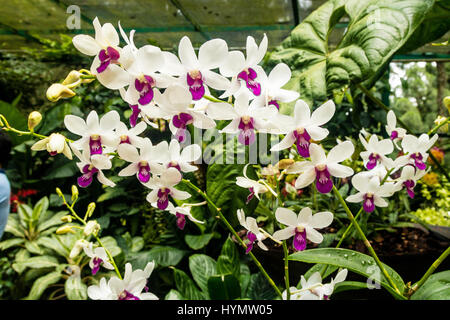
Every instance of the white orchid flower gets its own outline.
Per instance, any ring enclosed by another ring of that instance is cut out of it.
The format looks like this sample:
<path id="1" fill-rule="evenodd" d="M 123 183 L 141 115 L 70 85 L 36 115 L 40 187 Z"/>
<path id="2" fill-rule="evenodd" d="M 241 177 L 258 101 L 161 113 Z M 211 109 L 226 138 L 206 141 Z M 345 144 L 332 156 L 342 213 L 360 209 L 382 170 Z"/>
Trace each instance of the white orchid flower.
<path id="1" fill-rule="evenodd" d="M 249 189 L 250 194 L 249 194 L 247 198 L 246 203 L 247 204 L 252 200 L 255 195 L 258 200 L 260 200 L 259 195 L 268 191 L 270 191 L 276 197 L 278 196 L 277 195 L 268 185 L 255 180 L 251 179 L 246 175 L 246 171 L 249 164 L 246 164 L 243 170 L 243 178 L 242 176 L 236 177 L 236 184 L 241 187 Z"/>
<path id="2" fill-rule="evenodd" d="M 114 110 L 104 114 L 99 122 L 98 113 L 94 110 L 89 113 L 86 120 L 74 115 L 66 115 L 64 119 L 64 124 L 69 131 L 82 137 L 71 144 L 74 148 L 85 150 L 89 150 L 90 155 L 101 154 L 103 153 L 103 145 L 112 149 L 115 149 L 120 142 L 120 138 L 115 131 L 120 122 L 120 116 L 118 112 Z"/>
<path id="3" fill-rule="evenodd" d="M 223 98 L 228 97 L 232 95 L 236 95 L 246 86 L 249 91 L 255 96 L 259 96 L 261 93 L 261 85 L 259 77 L 265 71 L 258 65 L 262 60 L 267 52 L 268 40 L 265 33 L 259 47 L 256 43 L 254 38 L 250 36 L 247 37 L 246 46 L 246 58 L 243 53 L 239 51 L 230 51 L 223 65 L 220 68 L 220 72 L 223 76 L 232 78 L 229 89 L 220 97 Z"/>
<path id="4" fill-rule="evenodd" d="M 95 32 L 95 39 L 88 35 L 76 35 L 72 40 L 73 44 L 80 52 L 89 56 L 95 56 L 94 60 L 91 66 L 91 73 L 97 76 L 97 79 L 106 87 L 110 89 L 119 89 L 129 84 L 130 80 L 130 75 L 118 64 L 121 64 L 121 48 L 119 48 L 119 44 L 120 40 L 117 32 L 111 23 L 106 23 L 102 26 L 101 26 L 97 16 L 93 21 Z"/>
<path id="5" fill-rule="evenodd" d="M 206 204 L 206 202 L 192 204 L 184 203 L 180 206 L 175 207 L 172 203 L 169 202 L 167 209 L 170 213 L 176 216 L 177 220 L 177 227 L 181 230 L 183 230 L 186 222 L 186 218 L 187 216 L 189 220 L 198 223 L 203 224 L 206 222 L 198 220 L 192 216 L 191 210 L 193 206 L 197 206 Z"/>
<path id="6" fill-rule="evenodd" d="M 279 63 L 272 69 L 268 76 L 264 73 L 260 73 L 262 90 L 261 95 L 257 96 L 252 102 L 252 106 L 261 107 L 273 105 L 279 110 L 280 109 L 279 102 L 287 103 L 295 100 L 299 97 L 299 93 L 294 91 L 283 89 L 281 88 L 291 79 L 291 71 L 288 65 L 283 63 Z"/>
<path id="7" fill-rule="evenodd" d="M 405 136 L 407 131 L 403 128 L 397 127 L 397 120 L 395 114 L 392 110 L 390 110 L 387 115 L 387 124 L 385 127 L 386 131 L 390 137 L 396 147 L 399 149 L 399 148 L 396 143 L 400 140 Z"/>
<path id="8" fill-rule="evenodd" d="M 417 181 L 421 179 L 427 172 L 426 170 L 418 170 L 412 165 L 406 165 L 402 170 L 401 174 L 397 183 L 399 188 L 404 187 L 405 187 L 406 190 L 410 198 L 414 198 L 415 194 L 414 192 L 414 188 L 416 185 Z"/>
<path id="9" fill-rule="evenodd" d="M 158 300 L 158 297 L 152 293 L 148 292 L 147 281 L 151 274 L 155 266 L 154 262 L 149 262 L 146 266 L 144 270 L 137 269 L 139 270 L 132 271 L 132 267 L 130 263 L 125 264 L 125 274 L 122 280 L 115 276 L 113 276 L 107 283 L 105 278 L 101 278 L 99 285 L 90 286 L 87 291 L 89 298 L 95 300 Z"/>
<path id="10" fill-rule="evenodd" d="M 153 146 L 149 138 L 144 138 L 139 152 L 132 144 L 121 144 L 117 150 L 120 158 L 128 162 L 132 163 L 119 172 L 118 176 L 127 176 L 136 175 L 139 180 L 143 183 L 147 183 L 151 177 L 151 173 L 156 174 L 162 172 L 163 167 L 157 162 L 161 161 L 159 157 L 164 151 L 164 146 L 163 142 L 155 146 Z"/>
<path id="11" fill-rule="evenodd" d="M 385 184 L 381 185 L 379 177 L 375 176 L 369 176 L 363 173 L 358 173 L 352 177 L 351 181 L 353 186 L 358 192 L 355 194 L 348 196 L 346 199 L 347 202 L 357 203 L 358 202 L 363 202 L 363 209 L 369 213 L 375 210 L 375 206 L 380 207 L 387 207 L 388 203 L 383 199 L 386 197 L 390 197 L 396 190 L 396 186 L 392 184 Z"/>
<path id="12" fill-rule="evenodd" d="M 291 147 L 294 143 L 296 144 L 298 153 L 303 157 L 310 157 L 309 148 L 311 140 L 318 141 L 323 139 L 328 135 L 329 131 L 321 126 L 328 122 L 333 116 L 335 112 L 335 105 L 333 101 L 329 100 L 319 107 L 311 114 L 311 111 L 308 105 L 302 100 L 298 100 L 295 105 L 294 110 L 294 117 L 280 117 L 277 126 L 279 129 L 279 133 L 286 134 L 285 138 L 279 143 L 271 148 L 271 151 L 279 151 Z"/>
<path id="13" fill-rule="evenodd" d="M 322 193 L 327 193 L 331 191 L 333 187 L 333 182 L 331 176 L 339 178 L 344 178 L 353 175 L 353 169 L 338 163 L 341 162 L 350 157 L 354 151 L 354 146 L 351 141 L 347 140 L 337 145 L 331 149 L 327 156 L 321 146 L 314 144 L 310 144 L 309 149 L 311 161 L 306 161 L 296 162 L 288 168 L 286 173 L 292 174 L 295 173 L 301 173 L 295 183 L 295 188 L 300 189 L 304 188 L 315 181 L 317 190 Z"/>
<path id="14" fill-rule="evenodd" d="M 241 209 L 237 209 L 237 216 L 240 223 L 247 231 L 247 238 L 249 242 L 245 245 L 247 246 L 246 253 L 247 254 L 253 249 L 253 245 L 255 241 L 262 250 L 268 251 L 267 247 L 262 241 L 266 239 L 268 236 L 267 232 L 262 232 L 260 228 L 258 227 L 256 219 L 252 217 L 245 217 L 245 212 Z"/>
<path id="15" fill-rule="evenodd" d="M 130 144 L 135 146 L 139 148 L 143 145 L 144 141 L 144 137 L 139 137 L 139 133 L 140 134 L 146 130 L 147 126 L 148 125 L 144 122 L 140 122 L 135 126 L 130 129 L 122 122 L 119 122 L 116 128 L 115 132 L 118 137 L 119 137 L 120 141 L 120 145 L 123 144 Z"/>
<path id="16" fill-rule="evenodd" d="M 321 243 L 323 240 L 323 236 L 316 229 L 324 228 L 330 225 L 333 220 L 333 214 L 330 212 L 320 212 L 313 215 L 311 209 L 307 207 L 305 207 L 297 214 L 291 210 L 284 208 L 278 208 L 275 213 L 276 220 L 288 227 L 277 231 L 273 234 L 273 238 L 280 240 L 285 240 L 291 237 L 294 237 L 293 246 L 296 250 L 301 251 L 306 249 L 307 239 L 314 243 Z"/>
<path id="17" fill-rule="evenodd" d="M 95 275 L 99 270 L 101 265 L 105 268 L 110 270 L 114 270 L 114 266 L 109 262 L 109 259 L 105 250 L 103 247 L 98 247 L 94 249 L 93 248 L 93 244 L 91 241 L 88 245 L 83 247 L 83 249 L 86 255 L 90 258 L 89 265 L 92 271 L 92 274 Z"/>
<path id="18" fill-rule="evenodd" d="M 36 142 L 31 148 L 31 150 L 39 151 L 42 150 L 47 150 L 52 157 L 57 154 L 62 153 L 70 160 L 72 160 L 72 154 L 64 136 L 58 133 L 53 133 L 48 137 L 43 139 Z"/>
<path id="19" fill-rule="evenodd" d="M 101 154 L 95 154 L 91 156 L 87 155 L 88 151 L 83 151 L 81 152 L 72 146 L 74 144 L 70 144 L 71 148 L 73 152 L 81 161 L 77 163 L 77 167 L 78 166 L 82 174 L 77 180 L 78 185 L 84 188 L 89 186 L 92 182 L 94 174 L 97 174 L 97 178 L 99 182 L 110 187 L 114 187 L 116 184 L 107 178 L 106 178 L 102 170 L 107 170 L 111 169 L 112 165 L 111 160 L 112 156 L 109 156 Z"/>
<path id="20" fill-rule="evenodd" d="M 414 165 L 417 169 L 422 170 L 426 170 L 426 161 L 428 157 L 427 151 L 431 148 L 438 139 L 438 135 L 436 133 L 431 139 L 427 134 L 423 133 L 418 138 L 415 136 L 409 134 L 405 135 L 402 141 L 402 146 L 403 152 L 407 154 L 398 158 L 397 159 L 399 164 L 405 165 L 409 163 Z"/>
<path id="21" fill-rule="evenodd" d="M 255 130 L 263 131 L 269 129 L 267 120 L 278 113 L 276 107 L 274 106 L 259 108 L 261 107 L 249 107 L 249 95 L 247 92 L 243 92 L 235 98 L 234 107 L 230 104 L 226 103 L 210 103 L 207 109 L 207 115 L 213 119 L 218 120 L 232 120 L 226 127 L 219 131 L 221 133 L 227 133 L 234 134 L 239 133 L 238 140 L 241 143 L 245 145 L 250 145 L 254 143 L 256 139 Z"/>
<path id="22" fill-rule="evenodd" d="M 186 35 L 180 41 L 178 49 L 179 61 L 176 56 L 168 52 L 164 52 L 164 57 L 166 60 L 166 64 L 161 72 L 171 75 L 179 76 L 179 83 L 188 88 L 192 99 L 196 101 L 202 98 L 210 87 L 217 90 L 224 90 L 228 89 L 230 84 L 228 79 L 215 72 L 211 71 L 221 66 L 225 60 L 228 54 L 228 45 L 223 39 L 214 39 L 207 41 L 200 46 L 197 57 L 191 42 Z"/>
<path id="23" fill-rule="evenodd" d="M 147 115 L 152 118 L 162 118 L 168 120 L 170 120 L 169 127 L 174 136 L 178 139 L 179 142 L 184 142 L 186 139 L 186 128 L 188 124 L 192 124 L 194 127 L 202 129 L 209 129 L 215 127 L 215 122 L 206 116 L 203 112 L 191 107 L 192 99 L 191 95 L 185 87 L 178 85 L 172 85 L 167 88 L 163 94 L 155 91 L 155 100 L 159 107 L 160 108 L 153 107 L 152 110 L 147 111 Z"/>
<path id="24" fill-rule="evenodd" d="M 191 164 L 193 162 L 197 160 L 202 157 L 201 147 L 196 144 L 189 145 L 185 147 L 181 150 L 180 144 L 176 139 L 171 139 L 169 146 L 166 141 L 164 144 L 165 148 L 161 156 L 162 160 L 161 161 L 166 168 L 174 167 L 175 168 L 182 172 L 192 172 L 198 170 L 198 167 Z"/>
<path id="25" fill-rule="evenodd" d="M 369 170 L 373 169 L 379 163 L 380 163 L 389 169 L 394 167 L 394 161 L 386 156 L 387 155 L 393 152 L 394 149 L 392 141 L 389 139 L 378 140 L 378 137 L 374 134 L 371 135 L 368 142 L 360 133 L 359 137 L 361 142 L 367 151 L 360 152 L 360 155 L 366 168 Z"/>
<path id="26" fill-rule="evenodd" d="M 152 177 L 148 182 L 143 185 L 153 190 L 147 195 L 146 199 L 151 205 L 160 209 L 161 210 L 166 210 L 169 204 L 169 196 L 177 200 L 186 200 L 192 196 L 187 192 L 176 189 L 175 186 L 181 181 L 182 177 L 181 173 L 175 168 L 171 167 L 162 171 L 159 177 Z"/>

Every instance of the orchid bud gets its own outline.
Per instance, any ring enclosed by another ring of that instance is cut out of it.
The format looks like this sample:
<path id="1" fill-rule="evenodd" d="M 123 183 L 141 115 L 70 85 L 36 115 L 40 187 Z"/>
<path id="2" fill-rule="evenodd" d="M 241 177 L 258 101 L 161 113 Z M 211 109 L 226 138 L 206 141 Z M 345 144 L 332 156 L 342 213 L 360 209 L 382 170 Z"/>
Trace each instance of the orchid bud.
<path id="1" fill-rule="evenodd" d="M 62 83 L 64 85 L 69 86 L 74 84 L 79 81 L 80 81 L 80 77 L 82 74 L 76 70 L 72 70 L 67 76 Z"/>
<path id="2" fill-rule="evenodd" d="M 68 223 L 72 222 L 72 216 L 68 215 L 64 216 L 61 218 L 61 221 Z"/>
<path id="3" fill-rule="evenodd" d="M 58 195 L 59 196 L 63 198 L 64 198 L 64 196 L 62 192 L 58 186 L 56 189 L 56 192 Z"/>
<path id="4" fill-rule="evenodd" d="M 70 226 L 66 225 L 61 227 L 56 230 L 56 234 L 62 234 L 71 233 L 75 233 L 75 231 L 74 231 L 72 226 Z"/>
<path id="5" fill-rule="evenodd" d="M 87 217 L 91 217 L 92 216 L 94 211 L 96 207 L 96 203 L 95 202 L 91 202 L 88 206 L 87 208 L 86 215 Z"/>
<path id="6" fill-rule="evenodd" d="M 279 161 L 277 165 L 279 169 L 284 170 L 282 169 L 287 169 L 289 167 L 293 164 L 294 164 L 295 161 L 292 159 L 283 159 Z"/>
<path id="7" fill-rule="evenodd" d="M 79 255 L 79 254 L 83 248 L 87 246 L 89 243 L 89 242 L 83 239 L 79 239 L 81 240 L 77 240 L 75 244 L 70 253 L 69 257 L 72 259 Z"/>
<path id="8" fill-rule="evenodd" d="M 47 99 L 53 102 L 57 101 L 61 98 L 69 98 L 75 96 L 75 92 L 70 89 L 66 86 L 62 84 L 58 83 L 53 83 L 48 89 L 46 93 Z"/>
<path id="9" fill-rule="evenodd" d="M 71 197 L 72 202 L 76 201 L 78 198 L 79 193 L 78 191 L 78 187 L 77 189 L 76 185 L 72 185 L 72 199 Z"/>
<path id="10" fill-rule="evenodd" d="M 443 132 L 448 132 L 448 124 L 443 124 L 447 121 L 447 117 L 445 117 L 438 115 L 437 119 L 434 122 L 434 123 L 436 126 L 440 126 L 441 124 L 440 131 Z"/>
<path id="11" fill-rule="evenodd" d="M 42 115 L 38 111 L 34 111 L 30 113 L 28 117 L 28 129 L 31 131 L 33 131 L 36 126 L 40 123 L 42 119 Z"/>
<path id="12" fill-rule="evenodd" d="M 443 99 L 444 104 L 446 107 L 449 113 L 450 113 L 450 96 L 448 96 Z"/>
<path id="13" fill-rule="evenodd" d="M 94 233 L 95 235 L 100 229 L 100 225 L 96 222 L 98 221 L 92 220 L 94 221 L 89 221 L 86 225 L 84 229 L 84 235 L 87 236 Z"/>

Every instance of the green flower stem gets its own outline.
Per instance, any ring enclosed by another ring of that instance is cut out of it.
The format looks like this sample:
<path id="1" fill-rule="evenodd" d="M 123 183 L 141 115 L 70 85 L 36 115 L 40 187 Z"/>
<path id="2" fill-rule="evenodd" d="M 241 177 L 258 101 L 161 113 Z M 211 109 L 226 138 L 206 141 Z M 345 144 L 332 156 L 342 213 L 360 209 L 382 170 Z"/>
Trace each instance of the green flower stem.
<path id="1" fill-rule="evenodd" d="M 116 273 L 121 280 L 123 279 L 117 266 L 114 260 L 114 259 L 109 251 L 102 243 L 100 239 L 97 235 L 93 234 L 93 235 L 100 246 L 103 247 L 110 260 L 110 261 L 114 267 Z M 87 223 L 80 217 L 78 215 L 74 210 L 72 204 L 72 206 L 68 204 L 64 196 L 62 198 L 65 206 L 66 206 L 75 218 L 79 221 L 80 221 L 85 227 Z"/>
<path id="2" fill-rule="evenodd" d="M 212 102 L 227 103 L 229 102 L 225 101 L 224 101 L 211 96 L 205 95 L 202 97 Z"/>
<path id="3" fill-rule="evenodd" d="M 218 214 L 222 221 L 239 242 L 241 246 L 245 249 L 247 249 L 247 246 L 230 224 L 222 213 L 220 208 L 217 207 L 214 203 L 208 196 L 208 195 L 188 180 L 182 179 L 183 183 L 188 186 L 199 194 L 206 200 L 208 204 L 212 206 Z M 252 252 L 247 253 L 252 259 L 261 272 L 265 277 L 278 295 L 282 298 L 282 294 L 272 279 L 267 273 L 257 258 L 253 254 Z"/>
<path id="4" fill-rule="evenodd" d="M 365 245 L 373 258 L 392 288 L 401 296 L 401 293 L 389 275 L 376 254 L 370 243 L 367 239 L 364 233 L 355 219 L 352 213 L 342 197 L 339 192 L 333 184 L 333 191 L 338 198 L 340 203 L 344 208 L 350 220 L 357 230 L 359 234 L 362 238 Z"/>
<path id="5" fill-rule="evenodd" d="M 430 135 L 436 132 L 438 129 L 446 124 L 450 123 L 450 119 L 448 119 L 442 122 L 442 123 L 437 125 L 428 132 L 427 134 Z"/>
<path id="6" fill-rule="evenodd" d="M 415 284 L 413 286 L 408 294 L 408 298 L 409 297 L 421 287 L 431 275 L 446 258 L 450 253 L 450 245 L 430 267 L 426 272 L 422 278 Z"/>

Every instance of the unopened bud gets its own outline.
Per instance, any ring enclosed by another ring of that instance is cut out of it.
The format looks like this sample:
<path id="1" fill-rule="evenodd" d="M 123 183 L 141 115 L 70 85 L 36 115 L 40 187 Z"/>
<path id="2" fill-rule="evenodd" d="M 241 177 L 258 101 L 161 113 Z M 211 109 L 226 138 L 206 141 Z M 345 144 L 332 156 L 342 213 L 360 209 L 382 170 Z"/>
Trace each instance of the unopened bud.
<path id="1" fill-rule="evenodd" d="M 71 197 L 72 202 L 76 201 L 78 198 L 79 192 L 77 187 L 75 186 L 77 185 L 72 185 L 72 199 Z"/>
<path id="2" fill-rule="evenodd" d="M 87 246 L 88 246 L 89 242 L 83 239 L 79 239 L 81 240 L 77 240 L 75 244 L 70 253 L 69 257 L 72 259 L 79 255 L 79 254 L 84 247 Z"/>
<path id="3" fill-rule="evenodd" d="M 446 107 L 449 113 L 450 113 L 450 96 L 448 96 L 443 99 L 444 104 Z"/>
<path id="4" fill-rule="evenodd" d="M 62 84 L 58 83 L 53 83 L 48 89 L 46 93 L 47 99 L 53 102 L 57 101 L 61 98 L 69 98 L 75 96 L 75 92 L 70 89 L 66 86 Z"/>
<path id="5" fill-rule="evenodd" d="M 56 189 L 56 192 L 58 195 L 59 196 L 63 198 L 64 198 L 64 196 L 62 192 L 58 186 Z"/>
<path id="6" fill-rule="evenodd" d="M 30 113 L 28 117 L 28 129 L 31 131 L 40 123 L 42 119 L 42 115 L 38 111 L 34 111 Z"/>
<path id="7" fill-rule="evenodd" d="M 66 225 L 61 227 L 56 230 L 56 234 L 62 234 L 71 233 L 75 233 L 75 231 L 74 231 L 72 226 L 70 226 Z"/>
<path id="8" fill-rule="evenodd" d="M 87 208 L 86 215 L 87 217 L 91 217 L 92 216 L 94 211 L 96 207 L 96 203 L 95 202 L 91 202 L 88 206 Z"/>
<path id="9" fill-rule="evenodd" d="M 67 76 L 62 83 L 64 85 L 68 86 L 74 84 L 80 80 L 80 77 L 82 74 L 76 70 L 72 70 Z"/>
<path id="10" fill-rule="evenodd" d="M 72 222 L 72 216 L 68 215 L 64 216 L 61 218 L 61 221 L 68 223 Z"/>
<path id="11" fill-rule="evenodd" d="M 295 161 L 292 159 L 283 159 L 279 161 L 277 165 L 279 169 L 283 170 L 289 167 L 293 164 L 294 164 Z"/>
<path id="12" fill-rule="evenodd" d="M 86 225 L 84 229 L 84 235 L 87 236 L 94 233 L 95 234 L 97 234 L 100 229 L 100 225 L 96 222 L 98 221 L 92 220 L 94 221 L 89 221 Z"/>

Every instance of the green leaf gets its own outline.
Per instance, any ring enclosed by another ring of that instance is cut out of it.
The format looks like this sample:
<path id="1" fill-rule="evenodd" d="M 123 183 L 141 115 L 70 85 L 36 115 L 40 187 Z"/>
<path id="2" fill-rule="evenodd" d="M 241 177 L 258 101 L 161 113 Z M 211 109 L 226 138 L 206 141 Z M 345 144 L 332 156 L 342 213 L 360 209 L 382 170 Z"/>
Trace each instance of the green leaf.
<path id="1" fill-rule="evenodd" d="M 109 200 L 122 196 L 127 196 L 128 194 L 126 190 L 122 188 L 118 187 L 114 188 L 109 188 L 105 189 L 103 194 L 98 197 L 97 202 L 103 202 L 107 200 Z"/>
<path id="2" fill-rule="evenodd" d="M 188 235 L 190 234 L 185 235 L 185 241 L 188 246 L 194 250 L 198 250 L 206 246 L 212 238 L 213 237 L 213 233 L 206 233 L 208 234 L 194 235 Z"/>
<path id="3" fill-rule="evenodd" d="M 27 118 L 14 104 L 10 104 L 0 100 L 0 114 L 4 115 L 10 125 L 19 130 L 27 130 Z M 8 133 L 14 146 L 18 145 L 25 141 L 30 139 L 30 136 L 19 136 L 14 133 Z"/>
<path id="4" fill-rule="evenodd" d="M 26 298 L 28 300 L 38 300 L 46 289 L 51 285 L 57 283 L 61 278 L 61 273 L 60 271 L 56 271 L 48 274 L 39 278 L 34 282 L 29 294 Z"/>
<path id="5" fill-rule="evenodd" d="M 8 217 L 7 223 L 5 228 L 5 232 L 8 232 L 18 237 L 25 238 L 24 230 L 22 226 L 21 226 L 19 222 L 19 218 L 17 214 L 10 214 Z"/>
<path id="6" fill-rule="evenodd" d="M 49 205 L 49 201 L 47 197 L 43 197 L 36 203 L 32 211 L 32 220 L 35 221 L 39 220 L 40 214 L 47 211 Z"/>
<path id="7" fill-rule="evenodd" d="M 72 275 L 66 280 L 64 288 L 67 299 L 72 300 L 87 300 L 87 285 L 83 283 L 80 276 L 76 276 Z"/>
<path id="8" fill-rule="evenodd" d="M 204 296 L 196 286 L 192 279 L 190 279 L 186 273 L 178 269 L 174 268 L 173 267 L 174 273 L 174 278 L 177 289 L 185 299 L 190 300 L 202 300 L 205 298 Z"/>
<path id="9" fill-rule="evenodd" d="M 210 257 L 206 255 L 202 254 L 195 254 L 189 257 L 189 269 L 192 275 L 194 280 L 196 283 L 204 293 L 208 293 L 208 278 L 217 274 L 216 261 Z"/>
<path id="10" fill-rule="evenodd" d="M 63 247 L 61 243 L 58 241 L 54 235 L 50 236 L 52 237 L 40 237 L 37 241 L 38 244 L 47 248 L 53 250 L 60 255 L 64 257 L 68 257 L 71 251 Z"/>
<path id="11" fill-rule="evenodd" d="M 51 227 L 63 224 L 63 221 L 61 221 L 61 218 L 66 215 L 67 215 L 68 212 L 66 211 L 62 211 L 53 215 L 50 219 L 40 222 L 37 228 L 37 232 L 41 232 Z"/>
<path id="12" fill-rule="evenodd" d="M 15 263 L 12 264 L 12 268 L 18 273 L 20 274 L 25 270 L 26 266 L 21 265 L 20 263 L 27 260 L 30 256 L 29 252 L 25 249 L 23 248 L 18 251 L 15 256 Z"/>
<path id="13" fill-rule="evenodd" d="M 321 248 L 317 249 L 311 249 L 291 254 L 288 258 L 291 260 L 312 263 L 321 263 L 348 269 L 349 270 L 364 276 L 373 278 L 375 274 L 379 275 L 381 285 L 397 298 L 401 298 L 391 287 L 372 257 L 353 250 L 338 248 Z M 405 285 L 400 275 L 387 265 L 382 264 L 401 293 L 405 290 Z"/>
<path id="14" fill-rule="evenodd" d="M 231 300 L 239 298 L 241 295 L 241 290 L 240 286 L 239 281 L 236 277 L 230 274 L 222 275 L 213 276 L 209 277 L 207 282 L 209 295 L 211 299 L 216 300 Z"/>
<path id="15" fill-rule="evenodd" d="M 130 252 L 138 252 L 143 249 L 145 243 L 143 237 L 137 236 L 138 237 L 133 237 L 130 250 L 132 251 Z"/>
<path id="16" fill-rule="evenodd" d="M 322 268 L 326 266 L 325 264 L 316 264 L 310 268 L 304 275 L 305 279 L 309 279 L 309 278 L 313 273 L 322 271 Z M 324 279 L 328 277 L 331 274 L 336 271 L 339 267 L 330 265 L 328 265 L 328 266 L 325 273 L 322 277 L 322 279 Z M 299 281 L 296 287 L 300 287 L 300 279 Z"/>
<path id="17" fill-rule="evenodd" d="M 118 255 L 122 252 L 121 248 L 118 246 L 116 240 L 111 236 L 108 236 L 100 238 L 100 240 L 105 248 L 110 252 L 110 254 L 114 257 Z"/>
<path id="18" fill-rule="evenodd" d="M 79 172 L 79 168 L 76 165 L 74 161 L 71 161 L 61 155 L 54 159 L 56 160 L 52 164 L 50 168 L 45 172 L 43 174 L 41 180 L 49 180 L 67 178 L 72 178 L 75 174 Z"/>
<path id="19" fill-rule="evenodd" d="M 247 290 L 250 283 L 251 277 L 250 270 L 248 266 L 246 264 L 242 263 L 240 265 L 240 275 L 239 280 L 241 288 L 241 297 L 246 297 L 247 295 Z"/>
<path id="20" fill-rule="evenodd" d="M 22 226 L 27 230 L 28 230 L 29 226 L 29 222 L 31 219 L 32 213 L 32 209 L 27 205 L 22 203 L 17 206 L 17 212 L 19 217 L 19 221 Z"/>
<path id="21" fill-rule="evenodd" d="M 185 300 L 185 299 L 177 290 L 171 289 L 166 295 L 164 299 L 165 300 Z"/>
<path id="22" fill-rule="evenodd" d="M 222 275 L 230 273 L 234 275 L 235 277 L 239 278 L 240 272 L 240 265 L 239 254 L 235 245 L 231 238 L 227 238 L 222 248 L 221 253 L 217 260 L 217 272 Z"/>
<path id="23" fill-rule="evenodd" d="M 31 253 L 39 255 L 43 254 L 43 252 L 41 248 L 40 248 L 38 243 L 36 242 L 38 241 L 26 241 L 25 244 L 25 248 Z"/>
<path id="24" fill-rule="evenodd" d="M 333 291 L 333 294 L 346 291 L 353 290 L 368 289 L 368 284 L 363 282 L 351 281 L 342 281 L 344 282 L 337 283 Z"/>
<path id="25" fill-rule="evenodd" d="M 371 77 L 376 76 L 378 72 L 405 43 L 416 30 L 432 7 L 434 0 L 329 0 L 322 5 L 301 22 L 272 54 L 269 59 L 269 64 L 274 65 L 283 62 L 290 66 L 293 71 L 291 79 L 284 88 L 297 91 L 301 94 L 301 98 L 309 104 L 325 102 L 333 91 L 354 83 L 373 83 Z M 328 45 L 329 36 L 333 33 L 336 24 L 343 18 L 346 13 L 349 17 L 349 23 L 335 50 L 331 51 Z M 290 113 L 294 103 L 280 105 L 283 113 Z"/>
<path id="26" fill-rule="evenodd" d="M 149 252 L 148 256 L 150 260 L 148 261 L 154 260 L 157 265 L 165 267 L 172 266 L 176 266 L 181 260 L 187 252 L 173 247 L 167 246 L 154 246 Z"/>
<path id="27" fill-rule="evenodd" d="M 5 250 L 15 246 L 21 245 L 25 240 L 26 239 L 20 238 L 12 238 L 14 239 L 10 239 L 0 242 L 0 250 Z"/>
<path id="28" fill-rule="evenodd" d="M 262 273 L 259 272 L 251 275 L 250 283 L 247 292 L 247 298 L 254 300 L 271 300 L 276 299 L 277 295 L 273 288 L 267 280 Z"/>
<path id="29" fill-rule="evenodd" d="M 429 279 L 411 296 L 411 300 L 450 300 L 450 270 L 445 271 L 441 272 L 431 275 Z"/>
<path id="30" fill-rule="evenodd" d="M 17 258 L 15 264 L 14 262 L 13 266 L 16 265 L 20 267 L 21 268 L 27 267 L 32 268 L 41 268 L 54 267 L 58 267 L 59 265 L 58 259 L 54 258 L 56 257 L 43 255 L 44 256 L 31 257 L 25 260 L 21 261 L 17 261 Z"/>

